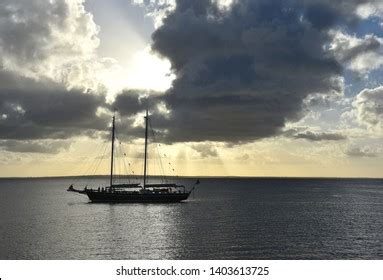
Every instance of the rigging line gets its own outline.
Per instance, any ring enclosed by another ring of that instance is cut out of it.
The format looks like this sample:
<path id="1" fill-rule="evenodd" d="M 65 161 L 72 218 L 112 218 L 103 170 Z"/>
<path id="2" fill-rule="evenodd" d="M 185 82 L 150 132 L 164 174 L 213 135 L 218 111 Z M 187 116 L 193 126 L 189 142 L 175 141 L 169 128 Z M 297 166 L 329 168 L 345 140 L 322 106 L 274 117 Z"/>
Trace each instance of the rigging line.
<path id="1" fill-rule="evenodd" d="M 96 167 L 94 171 L 94 176 L 97 171 L 101 163 L 104 158 L 106 151 L 106 149 L 108 145 L 105 143 L 103 152 L 101 158 L 100 158 Z"/>
<path id="2" fill-rule="evenodd" d="M 118 152 L 120 153 L 119 157 L 123 160 L 119 160 L 120 179 L 120 183 L 121 181 L 123 184 L 125 177 L 124 179 L 125 175 L 126 177 L 127 171 L 125 163 L 125 157 L 122 148 L 122 141 L 118 140 Z"/>
<path id="3" fill-rule="evenodd" d="M 103 149 L 104 147 L 102 155 L 100 157 L 96 157 L 93 162 L 91 166 L 88 168 L 89 172 L 89 174 L 90 176 L 95 175 L 96 172 L 102 160 L 103 160 L 107 145 L 104 141 L 103 144 Z M 91 169 L 92 171 L 94 168 L 94 172 L 90 173 Z M 87 185 L 89 185 L 89 181 L 85 181 L 87 182 Z M 99 160 L 97 165 L 97 159 Z"/>
<path id="4" fill-rule="evenodd" d="M 114 138 L 112 141 L 112 149 L 114 149 L 110 152 L 113 153 L 113 163 L 112 161 L 113 167 L 113 172 L 111 175 L 111 188 L 113 185 L 116 181 L 118 171 L 116 165 L 116 161 L 117 156 L 116 151 L 116 143 L 118 142 L 117 137 L 117 131 L 116 126 L 114 123 L 113 132 Z"/>
<path id="5" fill-rule="evenodd" d="M 127 180 L 128 178 L 128 182 L 130 185 L 131 181 L 131 180 L 129 172 L 129 166 L 127 164 L 127 157 L 125 152 L 124 147 L 122 144 L 121 147 L 123 154 L 123 162 L 126 172 L 126 173 L 128 177 Z"/>
<path id="6" fill-rule="evenodd" d="M 160 150 L 159 152 L 159 143 L 157 147 L 156 145 L 156 150 L 158 154 L 158 159 L 160 167 L 160 173 L 162 173 L 162 179 L 160 175 L 160 177 L 162 181 L 167 181 L 165 177 L 165 174 L 162 162 Z M 149 120 L 149 125 L 151 133 L 152 133 L 153 141 L 154 142 L 156 143 L 157 142 L 154 129 L 153 129 L 150 118 Z"/>
<path id="7" fill-rule="evenodd" d="M 123 181 L 126 174 L 126 167 L 124 170 L 124 154 L 122 153 L 121 144 L 122 144 L 120 140 L 118 143 L 119 143 L 118 148 L 120 153 L 120 157 L 123 159 L 119 162 L 120 173 L 121 177 L 121 181 Z"/>
<path id="8" fill-rule="evenodd" d="M 113 171 L 114 177 L 113 182 L 117 184 L 119 180 L 119 175 L 118 171 L 119 173 L 118 159 L 117 161 L 118 157 L 116 150 L 116 143 L 115 144 L 115 150 L 113 166 L 115 167 L 113 167 L 114 173 Z M 116 142 L 116 138 L 115 141 Z"/>
<path id="9" fill-rule="evenodd" d="M 167 184 L 168 182 L 169 184 L 169 176 L 166 176 L 165 180 Z M 167 157 L 165 153 L 164 154 L 164 158 L 167 159 Z M 165 174 L 165 171 L 162 172 Z M 159 145 L 160 147 L 160 144 Z M 162 165 L 162 162 L 161 163 Z"/>
<path id="10" fill-rule="evenodd" d="M 115 141 L 115 159 L 114 163 L 115 167 L 115 181 L 116 183 L 120 183 L 121 181 L 121 169 L 120 162 L 119 158 L 122 156 L 118 154 L 118 145 L 119 141 L 117 137 L 117 134 L 115 133 L 116 136 Z"/>
<path id="11" fill-rule="evenodd" d="M 121 159 L 120 161 L 121 155 L 120 153 L 119 155 L 119 141 L 120 140 L 116 139 L 117 140 L 116 153 L 116 160 L 117 158 L 116 163 L 117 167 L 116 168 L 116 175 L 117 175 L 116 177 L 119 183 L 121 182 L 122 178 Z"/>
<path id="12" fill-rule="evenodd" d="M 175 174 L 175 170 L 171 163 L 169 161 L 169 166 L 170 172 L 171 172 L 173 177 L 177 177 L 176 172 Z"/>
<path id="13" fill-rule="evenodd" d="M 158 160 L 160 168 L 160 172 L 162 175 L 162 180 L 163 182 L 167 182 L 167 180 L 165 176 L 165 173 L 162 161 L 161 154 L 159 148 L 159 146 L 156 146 L 156 148 L 158 156 Z"/>
<path id="14" fill-rule="evenodd" d="M 116 182 L 120 183 L 123 182 L 124 173 L 125 171 L 122 165 L 125 164 L 124 159 L 124 154 L 121 149 L 122 143 L 119 138 L 118 135 L 117 128 L 115 128 L 115 154 L 116 154 L 114 163 L 115 175 L 114 177 Z M 122 157 L 122 162 L 121 164 L 121 160 L 117 160 Z"/>
<path id="15" fill-rule="evenodd" d="M 95 159 L 96 155 L 96 151 L 99 151 L 99 147 L 101 148 L 103 144 L 105 144 L 106 143 L 102 142 L 97 144 L 97 149 L 93 150 L 93 154 L 92 157 L 86 157 L 81 163 L 80 168 L 77 168 L 76 166 L 72 169 L 76 169 L 80 171 L 78 173 L 76 176 L 77 178 L 72 182 L 75 184 L 79 182 L 82 179 L 78 177 L 82 176 L 87 175 L 88 170 L 89 172 L 90 166 L 90 159 Z M 82 172 L 85 170 L 87 172 Z M 93 166 L 93 163 L 92 164 Z"/>
<path id="16" fill-rule="evenodd" d="M 126 173 L 128 177 L 128 181 L 130 184 L 129 171 L 129 170 L 126 164 L 126 154 L 124 150 L 124 148 L 122 142 L 119 142 L 119 146 L 118 146 L 120 150 L 121 154 L 123 160 L 122 161 L 123 167 L 125 168 L 124 170 Z"/>
<path id="17" fill-rule="evenodd" d="M 147 152 L 146 154 L 146 184 L 148 184 L 150 176 L 149 178 L 148 174 L 150 174 L 149 167 L 150 166 L 149 163 L 151 162 L 150 157 L 151 152 Z M 146 138 L 147 143 L 147 147 L 149 148 L 151 143 L 149 137 Z M 145 174 L 145 163 L 144 165 L 142 174 L 144 174 Z M 147 118 L 148 123 L 150 129 L 150 118 Z M 145 175 L 143 175 L 144 178 Z M 138 177 L 138 174 L 137 175 Z"/>
<path id="18" fill-rule="evenodd" d="M 119 140 L 117 140 L 117 146 L 116 148 L 117 158 L 121 159 L 122 158 L 123 160 L 123 155 L 121 149 L 121 141 Z M 118 161 L 118 167 L 120 172 L 120 176 L 121 175 L 125 174 L 123 173 L 124 169 L 123 171 L 121 160 Z"/>
<path id="19" fill-rule="evenodd" d="M 133 175 L 134 176 L 133 170 L 131 170 L 131 174 L 132 172 L 131 176 L 129 173 L 128 176 L 128 183 L 132 183 L 132 181 L 130 180 L 134 179 Z M 128 161 L 128 167 L 130 171 L 131 166 L 129 162 Z"/>
<path id="20" fill-rule="evenodd" d="M 90 163 L 89 166 L 85 172 L 85 174 L 90 176 L 94 175 L 93 172 L 93 171 L 97 164 L 97 160 L 101 158 L 98 156 L 97 156 L 93 158 L 92 159 L 91 165 Z M 103 153 L 101 156 L 102 159 L 103 155 Z M 106 145 L 105 142 L 104 144 Z"/>
<path id="21" fill-rule="evenodd" d="M 151 124 L 151 120 L 149 118 L 149 126 L 151 134 L 153 139 L 153 143 L 157 143 L 156 142 L 154 131 Z M 156 160 L 158 160 L 154 157 L 156 156 L 153 156 L 154 160 L 154 169 L 156 165 Z"/>
<path id="22" fill-rule="evenodd" d="M 122 141 L 118 138 L 117 131 L 115 132 L 117 143 L 117 150 L 116 152 L 120 154 L 116 156 L 118 157 L 116 158 L 122 158 L 122 163 L 120 159 L 118 162 L 118 169 L 120 173 L 118 177 L 120 183 L 123 182 L 124 178 L 124 175 L 126 171 L 126 167 L 124 171 L 124 169 L 123 166 L 125 162 L 124 161 L 124 154 L 121 148 L 122 146 Z"/>

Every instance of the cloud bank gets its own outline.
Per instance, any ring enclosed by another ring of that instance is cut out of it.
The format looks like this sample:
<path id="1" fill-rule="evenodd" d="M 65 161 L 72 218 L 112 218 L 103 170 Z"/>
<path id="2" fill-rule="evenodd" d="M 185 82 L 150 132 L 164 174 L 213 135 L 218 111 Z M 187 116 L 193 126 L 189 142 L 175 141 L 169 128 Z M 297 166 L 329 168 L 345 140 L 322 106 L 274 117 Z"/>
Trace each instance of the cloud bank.
<path id="1" fill-rule="evenodd" d="M 322 47 L 332 40 L 328 32 L 338 18 L 338 6 L 325 1 L 235 1 L 229 10 L 220 10 L 215 3 L 207 0 L 193 1 L 179 0 L 174 11 L 165 18 L 163 25 L 153 33 L 153 50 L 170 60 L 176 79 L 164 98 L 171 111 L 170 118 L 172 126 L 167 136 L 169 142 L 186 141 L 224 141 L 231 142 L 250 141 L 266 137 L 277 135 L 288 121 L 293 121 L 302 117 L 303 100 L 311 94 L 341 94 L 342 90 L 341 76 L 342 68 L 335 57 Z M 341 2 L 346 8 L 341 12 L 348 11 L 355 6 Z"/>
<path id="2" fill-rule="evenodd" d="M 110 106 L 105 100 L 105 91 L 96 74 L 113 62 L 97 57 L 96 51 L 99 44 L 98 29 L 91 14 L 84 10 L 84 0 L 31 1 L 19 0 L 4 0 L 0 5 L 0 139 L 16 141 L 35 141 L 39 139 L 67 139 L 74 136 L 85 135 L 95 136 L 107 129 L 111 112 L 116 108 L 127 123 L 124 129 L 132 137 L 141 137 L 142 131 L 135 118 L 148 107 L 153 115 L 153 126 L 158 129 L 160 136 L 166 143 L 215 141 L 236 143 L 247 142 L 283 134 L 285 125 L 289 122 L 299 120 L 304 116 L 307 100 L 311 95 L 327 101 L 332 96 L 342 96 L 344 87 L 342 77 L 345 64 L 349 68 L 363 55 L 380 53 L 381 41 L 377 36 L 369 35 L 359 38 L 333 31 L 355 27 L 362 17 L 360 7 L 369 3 L 375 5 L 376 1 L 352 0 L 333 1 L 325 0 L 262 0 L 222 1 L 218 0 L 134 1 L 142 5 L 148 4 L 151 11 L 161 13 L 161 23 L 152 35 L 152 51 L 169 60 L 176 78 L 169 90 L 162 94 L 130 90 L 122 91 Z M 356 104 L 360 120 L 372 126 L 381 126 L 380 93 L 360 93 Z M 294 133 L 294 138 L 303 138 L 311 141 L 330 140 L 342 140 L 346 137 L 338 133 L 306 132 Z M 3 142 L 8 151 L 18 146 L 22 149 L 39 150 L 38 145 L 19 145 L 15 142 Z M 363 67 L 354 67 L 358 71 L 364 71 Z"/>
<path id="3" fill-rule="evenodd" d="M 366 89 L 362 91 L 358 94 L 354 103 L 358 113 L 358 120 L 369 127 L 377 130 L 383 132 L 383 86 L 372 89 Z"/>
<path id="4" fill-rule="evenodd" d="M 99 109 L 108 107 L 105 101 L 104 91 L 95 77 L 95 69 L 102 66 L 103 61 L 98 59 L 95 52 L 99 43 L 97 35 L 99 29 L 94 22 L 91 14 L 85 11 L 82 0 L 32 1 L 18 0 L 3 0 L 0 4 L 0 146 L 6 150 L 16 152 L 38 152 L 57 153 L 60 149 L 70 146 L 65 142 L 55 141 L 51 139 L 66 139 L 77 136 L 86 135 L 93 137 L 108 126 L 109 120 Z M 39 139 L 52 141 L 38 141 Z"/>
<path id="5" fill-rule="evenodd" d="M 35 78 L 49 78 L 70 87 L 91 88 L 98 91 L 101 85 L 95 79 L 97 71 L 106 67 L 107 61 L 97 57 L 96 50 L 99 44 L 98 29 L 91 14 L 84 10 L 84 0 L 31 1 L 19 0 L 3 0 L 0 4 L 0 55 L 1 59 L 0 66 L 8 70 L 16 72 L 20 75 Z"/>
<path id="6" fill-rule="evenodd" d="M 105 107 L 105 97 L 101 95 L 97 95 L 90 93 L 84 93 L 79 90 L 68 90 L 61 85 L 49 80 L 37 81 L 27 78 L 16 76 L 8 72 L 0 70 L 0 139 L 16 139 L 20 140 L 39 139 L 66 139 L 70 137 L 91 134 L 91 131 L 99 131 L 105 129 L 109 121 L 109 117 L 98 113 L 99 108 Z"/>

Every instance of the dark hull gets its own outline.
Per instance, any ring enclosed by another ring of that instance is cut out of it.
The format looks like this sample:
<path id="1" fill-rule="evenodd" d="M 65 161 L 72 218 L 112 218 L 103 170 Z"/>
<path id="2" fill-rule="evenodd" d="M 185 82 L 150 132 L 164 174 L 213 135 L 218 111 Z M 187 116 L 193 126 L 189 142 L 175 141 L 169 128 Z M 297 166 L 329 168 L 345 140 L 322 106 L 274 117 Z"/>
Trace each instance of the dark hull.
<path id="1" fill-rule="evenodd" d="M 164 194 L 146 193 L 145 194 L 139 193 L 109 192 L 85 191 L 91 201 L 95 203 L 172 203 L 179 202 L 185 200 L 190 196 L 190 192 L 180 193 L 168 193 Z"/>

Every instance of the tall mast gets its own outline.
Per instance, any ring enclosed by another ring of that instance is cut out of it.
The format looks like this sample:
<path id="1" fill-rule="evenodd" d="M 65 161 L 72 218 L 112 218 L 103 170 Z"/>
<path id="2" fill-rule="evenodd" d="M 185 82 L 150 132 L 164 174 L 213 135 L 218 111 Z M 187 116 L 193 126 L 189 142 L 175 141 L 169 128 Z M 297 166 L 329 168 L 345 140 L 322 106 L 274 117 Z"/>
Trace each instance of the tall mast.
<path id="1" fill-rule="evenodd" d="M 113 179 L 113 172 L 114 150 L 115 131 L 115 115 L 113 115 L 112 128 L 112 140 L 111 157 L 111 163 L 110 180 L 110 187 L 112 187 Z"/>
<path id="2" fill-rule="evenodd" d="M 144 161 L 144 181 L 143 185 L 144 189 L 146 187 L 147 167 L 147 148 L 148 130 L 148 109 L 146 109 L 145 124 L 145 144 Z"/>

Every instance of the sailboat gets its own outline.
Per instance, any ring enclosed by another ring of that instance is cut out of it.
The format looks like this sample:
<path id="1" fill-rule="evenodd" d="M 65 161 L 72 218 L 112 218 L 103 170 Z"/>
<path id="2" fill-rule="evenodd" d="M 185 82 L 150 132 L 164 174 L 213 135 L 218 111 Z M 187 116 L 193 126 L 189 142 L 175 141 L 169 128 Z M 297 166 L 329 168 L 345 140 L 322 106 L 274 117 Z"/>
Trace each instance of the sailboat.
<path id="1" fill-rule="evenodd" d="M 148 184 L 147 166 L 148 146 L 148 127 L 149 117 L 148 110 L 146 110 L 145 121 L 145 134 L 144 167 L 143 184 L 138 183 L 130 184 L 113 184 L 114 149 L 115 135 L 115 115 L 112 119 L 112 146 L 111 155 L 110 182 L 109 186 L 95 189 L 89 189 L 86 187 L 82 190 L 76 190 L 72 184 L 66 191 L 73 192 L 87 195 L 92 202 L 104 203 L 166 203 L 179 202 L 187 199 L 194 188 L 188 192 L 185 187 L 186 186 L 170 183 Z M 196 184 L 200 183 L 198 180 Z"/>

